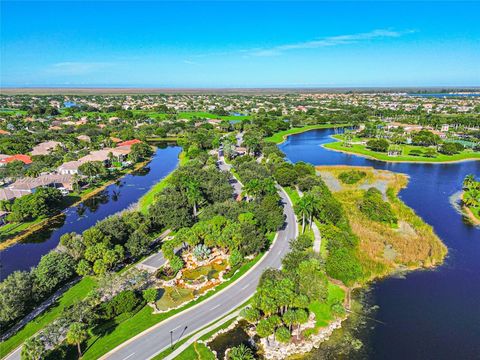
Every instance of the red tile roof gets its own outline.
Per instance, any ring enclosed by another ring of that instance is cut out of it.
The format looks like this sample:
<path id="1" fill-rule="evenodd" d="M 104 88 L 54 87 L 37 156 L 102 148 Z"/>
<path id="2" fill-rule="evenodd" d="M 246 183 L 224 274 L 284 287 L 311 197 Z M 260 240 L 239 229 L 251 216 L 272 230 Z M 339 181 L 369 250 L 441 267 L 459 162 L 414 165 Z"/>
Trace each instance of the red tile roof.
<path id="1" fill-rule="evenodd" d="M 134 140 L 130 140 L 118 143 L 117 145 L 118 147 L 121 146 L 131 146 L 138 143 L 141 143 L 141 141 L 137 139 L 132 139 Z"/>
<path id="2" fill-rule="evenodd" d="M 25 164 L 29 164 L 32 163 L 30 156 L 21 154 L 17 154 L 19 155 L 14 155 L 4 159 L 0 160 L 0 162 L 5 163 L 9 163 L 15 161 L 21 161 Z"/>

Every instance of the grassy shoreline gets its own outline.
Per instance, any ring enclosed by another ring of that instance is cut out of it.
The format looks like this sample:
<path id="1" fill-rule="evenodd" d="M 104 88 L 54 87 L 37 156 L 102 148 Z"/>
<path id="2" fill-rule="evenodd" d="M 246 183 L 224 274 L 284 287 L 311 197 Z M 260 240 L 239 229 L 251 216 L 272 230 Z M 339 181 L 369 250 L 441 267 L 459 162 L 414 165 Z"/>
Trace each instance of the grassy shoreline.
<path id="1" fill-rule="evenodd" d="M 403 155 L 395 157 L 391 157 L 384 153 L 375 152 L 367 149 L 364 145 L 355 144 L 350 147 L 345 147 L 337 135 L 331 137 L 337 141 L 321 145 L 326 149 L 359 156 L 375 160 L 396 163 L 394 162 L 403 163 L 407 162 L 414 163 L 451 163 L 480 160 L 480 153 L 476 152 L 470 153 L 463 153 L 452 155 L 446 155 L 440 154 L 436 157 L 432 158 L 417 156 Z"/>
<path id="2" fill-rule="evenodd" d="M 142 213 L 146 213 L 149 207 L 153 202 L 155 200 L 155 196 L 163 190 L 167 185 L 172 173 L 176 170 L 175 169 L 157 183 L 150 188 L 147 193 L 146 193 L 139 199 L 138 204 L 138 208 Z M 179 155 L 179 161 L 177 167 L 181 166 L 188 162 L 188 158 L 183 150 Z"/>
<path id="3" fill-rule="evenodd" d="M 344 208 L 349 210 L 347 214 L 354 234 L 359 238 L 359 246 L 358 253 L 364 268 L 366 270 L 364 283 L 390 276 L 399 271 L 406 271 L 432 268 L 443 263 L 448 251 L 446 247 L 430 226 L 398 197 L 399 191 L 408 185 L 408 175 L 382 170 L 375 170 L 371 167 L 345 166 L 317 166 L 316 169 L 322 172 L 329 172 L 338 179 L 338 175 L 342 172 L 353 169 L 367 171 L 367 177 L 356 184 L 348 185 L 340 182 L 342 188 L 334 193 Z M 380 182 L 386 184 L 385 195 L 398 219 L 398 227 L 393 227 L 389 225 L 371 220 L 361 213 L 357 205 L 363 195 L 365 188 L 379 186 Z"/>
<path id="4" fill-rule="evenodd" d="M 461 207 L 462 211 L 467 218 L 474 224 L 472 225 L 480 225 L 480 212 L 479 210 L 478 215 L 469 207 L 463 204 L 463 202 L 464 190 L 460 196 L 460 200 L 462 201 Z"/>
<path id="5" fill-rule="evenodd" d="M 273 142 L 277 144 L 283 143 L 288 137 L 288 136 L 305 132 L 312 130 L 321 129 L 336 128 L 350 126 L 350 124 L 320 124 L 316 125 L 310 125 L 303 127 L 298 128 L 294 128 L 276 133 L 271 136 L 263 139 L 268 142 Z"/>

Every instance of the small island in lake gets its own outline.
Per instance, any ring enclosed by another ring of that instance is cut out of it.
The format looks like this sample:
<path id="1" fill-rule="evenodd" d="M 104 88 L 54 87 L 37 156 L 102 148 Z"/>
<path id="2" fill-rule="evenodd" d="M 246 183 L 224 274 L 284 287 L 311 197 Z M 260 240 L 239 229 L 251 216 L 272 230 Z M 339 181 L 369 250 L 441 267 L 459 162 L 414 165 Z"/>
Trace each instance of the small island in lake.
<path id="1" fill-rule="evenodd" d="M 364 270 L 364 281 L 388 275 L 402 269 L 412 269 L 435 266 L 442 262 L 447 253 L 447 249 L 430 226 L 426 223 L 398 198 L 398 192 L 407 185 L 408 179 L 407 175 L 367 167 L 335 166 L 317 166 L 317 171 L 343 207 L 349 220 L 352 231 L 358 238 L 358 255 Z"/>
<path id="2" fill-rule="evenodd" d="M 480 181 L 477 181 L 474 175 L 470 174 L 465 177 L 463 184 L 463 192 L 461 195 L 461 203 L 463 212 L 474 225 L 480 225 Z"/>

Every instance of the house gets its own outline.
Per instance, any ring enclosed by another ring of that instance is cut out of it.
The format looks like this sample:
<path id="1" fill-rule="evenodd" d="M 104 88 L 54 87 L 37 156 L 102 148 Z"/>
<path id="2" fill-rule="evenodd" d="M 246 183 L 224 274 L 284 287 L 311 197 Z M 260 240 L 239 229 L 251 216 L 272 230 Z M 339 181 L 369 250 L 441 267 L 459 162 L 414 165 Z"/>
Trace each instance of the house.
<path id="1" fill-rule="evenodd" d="M 73 176 L 68 174 L 59 174 L 51 173 L 49 174 L 45 174 L 38 177 L 34 178 L 27 177 L 16 180 L 15 182 L 8 186 L 9 189 L 14 190 L 25 192 L 33 193 L 37 188 L 41 187 L 45 187 L 64 188 L 68 190 L 73 190 L 73 182 L 72 180 Z"/>
<path id="2" fill-rule="evenodd" d="M 13 200 L 18 197 L 20 197 L 27 194 L 23 192 L 16 190 L 12 190 L 8 188 L 0 188 L 0 200 L 12 201 Z"/>
<path id="3" fill-rule="evenodd" d="M 143 142 L 137 139 L 133 139 L 133 140 L 124 141 L 117 144 L 117 147 L 122 147 L 126 146 L 130 147 L 135 144 L 137 144 Z"/>
<path id="4" fill-rule="evenodd" d="M 394 157 L 402 155 L 402 148 L 398 146 L 390 146 L 388 150 L 388 156 L 390 156 Z"/>
<path id="5" fill-rule="evenodd" d="M 73 175 L 57 174 L 46 174 L 35 178 L 26 177 L 17 180 L 6 188 L 0 188 L 0 200 L 6 200 L 11 201 L 17 198 L 34 193 L 39 187 L 51 187 L 73 191 Z"/>
<path id="6" fill-rule="evenodd" d="M 0 135 L 10 135 L 10 132 L 2 129 L 0 129 Z"/>
<path id="7" fill-rule="evenodd" d="M 91 142 L 91 138 L 89 136 L 85 135 L 80 135 L 76 137 L 78 140 L 86 142 Z"/>
<path id="8" fill-rule="evenodd" d="M 52 150 L 53 150 L 58 146 L 62 147 L 63 145 L 62 143 L 55 141 L 47 141 L 41 143 L 32 148 L 31 155 L 33 156 L 42 155 L 46 155 L 50 154 Z"/>
<path id="9" fill-rule="evenodd" d="M 8 163 L 15 161 L 20 161 L 24 163 L 26 165 L 28 165 L 32 163 L 31 157 L 27 155 L 19 154 L 11 156 L 1 159 L 0 162 L 0 166 L 6 165 Z"/>
<path id="10" fill-rule="evenodd" d="M 219 126 L 222 122 L 222 120 L 220 119 L 210 119 L 206 122 L 214 126 Z"/>
<path id="11" fill-rule="evenodd" d="M 236 146 L 235 151 L 237 155 L 238 156 L 245 155 L 247 153 L 247 149 L 244 147 L 237 147 Z"/>
<path id="12" fill-rule="evenodd" d="M 70 174 L 71 175 L 78 174 L 79 172 L 79 168 L 83 163 L 83 162 L 76 160 L 78 161 L 70 161 L 65 163 L 61 165 L 56 169 L 57 173 L 64 175 Z"/>

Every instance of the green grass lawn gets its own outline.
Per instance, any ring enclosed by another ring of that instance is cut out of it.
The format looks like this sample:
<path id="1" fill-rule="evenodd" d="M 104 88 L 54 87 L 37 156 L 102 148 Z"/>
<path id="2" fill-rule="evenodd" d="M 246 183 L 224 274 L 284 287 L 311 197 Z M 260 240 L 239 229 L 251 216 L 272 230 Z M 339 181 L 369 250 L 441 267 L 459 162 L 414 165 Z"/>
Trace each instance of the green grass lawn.
<path id="1" fill-rule="evenodd" d="M 144 114 L 153 118 L 160 119 L 164 119 L 171 115 L 176 115 L 178 119 L 191 119 L 195 117 L 200 118 L 212 119 L 235 120 L 248 120 L 252 117 L 250 115 L 240 116 L 236 116 L 232 115 L 222 116 L 207 112 L 181 112 L 177 114 L 171 114 L 159 113 L 146 110 L 133 110 L 133 113 L 138 114 Z"/>
<path id="2" fill-rule="evenodd" d="M 321 129 L 350 126 L 347 124 L 321 124 L 317 125 L 311 125 L 303 127 L 298 128 L 294 128 L 276 133 L 271 136 L 264 139 L 266 141 L 273 142 L 278 144 L 285 141 L 287 136 L 294 134 L 305 132 L 311 130 L 317 129 Z"/>
<path id="3" fill-rule="evenodd" d="M 95 287 L 96 283 L 92 277 L 86 277 L 73 286 L 62 295 L 52 307 L 31 321 L 23 328 L 13 336 L 1 343 L 0 350 L 0 358 L 2 358 L 19 346 L 24 341 L 53 321 L 61 314 L 63 310 L 77 301 L 83 299 Z"/>
<path id="4" fill-rule="evenodd" d="M 97 359 L 108 352 L 129 339 L 158 323 L 203 301 L 226 287 L 246 273 L 252 266 L 260 260 L 263 254 L 259 254 L 253 259 L 240 267 L 238 271 L 228 280 L 217 286 L 214 290 L 209 292 L 195 300 L 188 303 L 180 308 L 159 314 L 153 314 L 151 306 L 146 306 L 134 315 L 118 325 L 114 328 L 106 335 L 93 337 L 88 340 L 87 348 L 82 359 Z"/>
<path id="5" fill-rule="evenodd" d="M 410 145 L 402 145 L 402 155 L 396 156 L 390 156 L 386 153 L 377 152 L 367 149 L 365 145 L 359 144 L 354 144 L 350 147 L 345 147 L 342 141 L 329 143 L 324 145 L 325 148 L 329 149 L 342 151 L 370 157 L 380 160 L 385 161 L 425 162 L 447 162 L 474 159 L 480 159 L 480 152 L 476 152 L 465 150 L 458 154 L 450 155 L 439 154 L 433 158 L 422 156 L 413 156 L 408 154 L 412 150 L 425 150 L 425 147 Z M 333 137 L 337 139 L 341 139 L 338 135 Z"/>
<path id="6" fill-rule="evenodd" d="M 173 287 L 166 287 L 164 292 L 161 297 L 156 303 L 158 310 L 163 311 L 176 307 L 188 301 L 191 301 L 194 297 L 194 290 L 185 288 Z"/>
<path id="7" fill-rule="evenodd" d="M 1 227 L 0 228 L 0 242 L 1 242 L 15 236 L 20 233 L 32 226 L 44 220 L 44 219 L 40 218 L 33 221 L 21 223 L 9 223 Z"/>
<path id="8" fill-rule="evenodd" d="M 139 203 L 139 209 L 142 213 L 146 213 L 148 208 L 154 201 L 157 194 L 161 192 L 164 188 L 168 186 L 168 182 L 170 177 L 170 174 L 169 174 L 156 184 L 144 195 L 140 198 Z"/>
<path id="9" fill-rule="evenodd" d="M 343 289 L 332 283 L 328 283 L 328 297 L 326 303 L 321 303 L 320 301 L 316 301 L 310 304 L 309 309 L 311 311 L 315 314 L 316 328 L 324 327 L 328 325 L 330 321 L 334 319 L 334 315 L 332 314 L 331 307 L 334 303 L 339 302 L 343 303 L 345 297 L 345 293 Z"/>
<path id="10" fill-rule="evenodd" d="M 292 202 L 293 205 L 295 206 L 298 202 L 300 200 L 300 196 L 296 189 L 297 188 L 289 187 L 284 187 L 284 189 L 287 194 Z"/>
<path id="11" fill-rule="evenodd" d="M 155 200 L 155 196 L 159 193 L 166 187 L 171 176 L 171 173 L 165 177 L 156 184 L 145 194 L 140 198 L 139 203 L 139 209 L 142 213 L 146 213 L 148 208 Z M 179 161 L 178 166 L 184 165 L 189 159 L 187 155 L 182 151 L 179 155 Z"/>
<path id="12" fill-rule="evenodd" d="M 175 358 L 177 360 L 214 360 L 215 356 L 213 352 L 203 343 L 194 342 L 193 344 L 188 347 L 188 348 Z"/>

